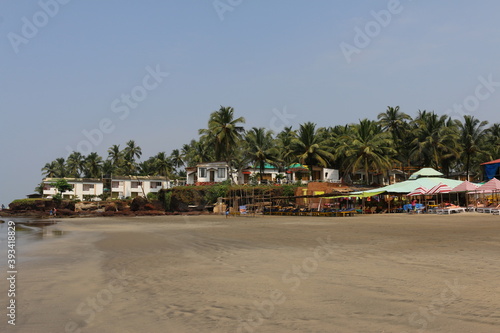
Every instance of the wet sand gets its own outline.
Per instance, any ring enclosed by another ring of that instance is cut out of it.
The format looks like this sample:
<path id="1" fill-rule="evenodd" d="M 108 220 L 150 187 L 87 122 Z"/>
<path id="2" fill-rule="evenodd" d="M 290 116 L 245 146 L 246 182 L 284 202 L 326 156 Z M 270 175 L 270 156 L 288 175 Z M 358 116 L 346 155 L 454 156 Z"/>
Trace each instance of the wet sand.
<path id="1" fill-rule="evenodd" d="M 500 325 L 500 217 L 475 212 L 448 216 L 385 214 L 338 218 L 312 217 L 247 217 L 191 216 L 67 219 L 45 229 L 43 240 L 19 250 L 16 298 L 16 327 L 8 326 L 3 305 L 0 331 L 29 333 L 80 332 L 130 333 L 141 332 L 443 332 L 498 332 Z M 2 300 L 7 293 L 6 283 L 1 283 Z M 1 279 L 5 282 L 6 268 L 2 266 Z"/>

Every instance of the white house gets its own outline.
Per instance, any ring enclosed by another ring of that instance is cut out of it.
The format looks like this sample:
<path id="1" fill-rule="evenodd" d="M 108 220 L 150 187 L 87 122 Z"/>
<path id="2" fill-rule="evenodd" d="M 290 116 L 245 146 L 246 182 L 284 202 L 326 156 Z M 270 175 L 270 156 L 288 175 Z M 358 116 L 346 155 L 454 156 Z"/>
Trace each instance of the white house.
<path id="1" fill-rule="evenodd" d="M 186 168 L 187 180 L 187 185 L 206 185 L 210 184 L 219 183 L 228 180 L 232 175 L 234 183 L 238 183 L 238 176 L 235 170 L 233 170 L 230 176 L 229 167 L 226 162 L 208 162 L 206 163 L 201 163 L 194 167 Z"/>
<path id="2" fill-rule="evenodd" d="M 111 180 L 111 198 L 124 198 L 129 197 L 133 198 L 139 196 L 147 196 L 148 193 L 156 193 L 163 189 L 171 188 L 172 186 L 171 181 L 165 179 L 165 177 L 151 176 L 127 176 L 123 177 L 116 177 Z"/>
<path id="3" fill-rule="evenodd" d="M 297 163 L 289 166 L 287 170 L 288 177 L 289 181 L 294 182 L 301 180 L 302 182 L 315 181 L 329 182 L 336 183 L 340 183 L 339 170 L 336 169 L 326 168 L 315 166 L 310 167 Z"/>
<path id="4" fill-rule="evenodd" d="M 150 192 L 155 193 L 159 192 L 162 188 L 167 189 L 173 186 L 172 182 L 163 177 L 153 176 L 127 176 L 123 177 L 117 177 L 110 180 L 108 179 L 104 181 L 100 179 L 74 178 L 64 178 L 73 189 L 62 194 L 64 199 L 77 199 L 84 200 L 89 197 L 93 197 L 101 195 L 105 192 L 110 192 L 112 198 L 124 198 L 129 197 L 133 198 L 137 196 L 146 196 Z M 53 184 L 61 178 L 46 178 L 42 180 L 44 185 L 43 194 L 43 198 L 50 198 L 57 194 L 57 190 Z M 105 189 L 105 183 L 109 188 Z"/>
<path id="5" fill-rule="evenodd" d="M 73 198 L 82 200 L 88 196 L 98 196 L 103 194 L 104 188 L 102 180 L 98 179 L 80 178 L 64 178 L 68 183 L 68 184 L 72 186 L 72 190 L 63 192 L 62 195 L 64 199 L 73 199 Z M 43 198 L 52 197 L 58 193 L 57 189 L 53 184 L 59 180 L 59 178 L 46 178 L 42 180 L 44 185 L 43 192 Z"/>

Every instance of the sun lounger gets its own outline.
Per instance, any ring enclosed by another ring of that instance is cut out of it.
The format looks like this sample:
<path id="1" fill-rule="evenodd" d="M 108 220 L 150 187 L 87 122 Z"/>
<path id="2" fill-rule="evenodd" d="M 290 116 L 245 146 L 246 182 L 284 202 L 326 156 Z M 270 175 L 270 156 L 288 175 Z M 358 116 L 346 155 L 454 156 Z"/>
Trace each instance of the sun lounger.
<path id="1" fill-rule="evenodd" d="M 495 207 L 478 207 L 476 210 L 477 212 L 482 213 L 492 213 L 490 212 L 494 209 L 498 209 Z"/>
<path id="2" fill-rule="evenodd" d="M 447 207 L 445 208 L 437 208 L 436 211 L 437 214 L 446 214 L 457 213 L 466 212 L 466 208 L 462 207 Z"/>

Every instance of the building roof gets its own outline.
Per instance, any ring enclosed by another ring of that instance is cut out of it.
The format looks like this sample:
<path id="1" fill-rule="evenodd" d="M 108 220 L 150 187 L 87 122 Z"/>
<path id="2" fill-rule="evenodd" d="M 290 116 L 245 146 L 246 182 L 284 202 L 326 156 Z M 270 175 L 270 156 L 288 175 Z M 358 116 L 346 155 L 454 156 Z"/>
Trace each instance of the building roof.
<path id="1" fill-rule="evenodd" d="M 56 182 L 59 180 L 63 179 L 67 181 L 68 182 L 85 182 L 102 183 L 102 181 L 101 179 L 93 178 L 73 178 L 65 177 L 62 177 L 58 178 L 45 178 L 41 181 L 46 182 Z"/>
<path id="2" fill-rule="evenodd" d="M 462 181 L 451 179 L 441 177 L 443 174 L 431 168 L 424 168 L 411 175 L 412 176 L 408 180 L 383 187 L 366 191 L 364 191 L 369 193 L 374 192 L 380 192 L 380 191 L 392 193 L 409 193 L 413 191 L 419 187 L 430 189 L 437 185 L 441 183 L 450 187 L 453 188 L 461 184 Z"/>
<path id="3" fill-rule="evenodd" d="M 410 179 L 416 179 L 422 177 L 440 177 L 444 174 L 432 168 L 423 168 L 418 171 L 414 173 L 410 176 Z"/>

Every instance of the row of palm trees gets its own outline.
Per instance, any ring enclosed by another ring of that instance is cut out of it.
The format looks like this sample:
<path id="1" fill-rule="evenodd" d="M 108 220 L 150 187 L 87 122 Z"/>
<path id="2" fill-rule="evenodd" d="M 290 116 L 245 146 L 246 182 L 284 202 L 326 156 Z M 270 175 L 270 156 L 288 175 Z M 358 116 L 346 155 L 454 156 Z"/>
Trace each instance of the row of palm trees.
<path id="1" fill-rule="evenodd" d="M 254 165 L 260 168 L 262 173 L 265 163 L 274 165 L 283 170 L 292 163 L 300 163 L 307 166 L 317 166 L 337 168 L 345 176 L 361 172 L 365 174 L 364 180 L 368 181 L 370 173 L 384 174 L 393 169 L 407 169 L 423 167 L 431 167 L 439 170 L 448 175 L 452 172 L 463 172 L 467 177 L 472 174 L 480 176 L 480 163 L 496 158 L 500 155 L 500 123 L 487 127 L 488 121 L 481 121 L 470 115 L 465 115 L 462 120 L 454 119 L 448 116 L 420 110 L 414 118 L 401 111 L 399 107 L 388 107 L 386 111 L 379 114 L 376 120 L 362 119 L 358 123 L 325 127 L 318 127 L 312 122 L 302 123 L 296 131 L 289 127 L 276 134 L 267 129 L 254 127 L 247 131 L 241 126 L 245 121 L 243 117 L 235 118 L 233 107 L 222 107 L 218 111 L 211 113 L 207 128 L 199 130 L 200 137 L 183 146 L 181 150 L 183 159 L 187 166 L 194 166 L 198 163 L 210 161 L 225 161 L 238 170 L 249 165 Z"/>
<path id="2" fill-rule="evenodd" d="M 108 150 L 108 155 L 106 159 L 93 152 L 86 156 L 83 155 L 79 152 L 72 152 L 66 159 L 62 158 L 58 158 L 50 163 L 46 163 L 42 170 L 44 176 L 52 178 L 61 178 L 65 177 L 76 178 L 82 177 L 87 178 L 111 178 L 111 176 L 125 176 L 129 175 L 144 176 L 151 176 L 156 175 L 163 176 L 167 178 L 173 178 L 177 176 L 178 169 L 184 165 L 178 149 L 173 150 L 169 156 L 164 152 L 160 152 L 144 161 L 138 162 L 143 153 L 141 147 L 137 145 L 134 140 L 130 140 L 126 144 L 125 148 L 121 149 L 119 145 L 113 145 Z"/>
<path id="3" fill-rule="evenodd" d="M 174 149 L 169 156 L 164 151 L 139 163 L 143 151 L 131 139 L 122 150 L 118 144 L 108 148 L 108 155 L 105 159 L 94 153 L 84 156 L 74 151 L 67 159 L 59 158 L 45 165 L 42 170 L 46 177 L 82 177 L 97 178 L 124 175 L 160 175 L 172 179 L 186 174 L 180 169 L 184 166 L 191 167 L 203 162 L 226 161 L 232 169 L 241 170 L 251 165 L 260 168 L 262 176 L 266 162 L 284 171 L 292 163 L 300 163 L 304 165 L 337 168 L 343 176 L 351 176 L 355 173 L 364 172 L 366 182 L 370 173 L 384 174 L 393 169 L 432 167 L 446 174 L 453 172 L 464 172 L 467 176 L 480 174 L 479 164 L 500 156 L 500 123 L 487 127 L 488 122 L 479 120 L 470 115 L 465 115 L 462 120 L 453 119 L 446 115 L 439 115 L 433 112 L 421 111 L 413 118 L 396 107 L 388 107 L 386 111 L 379 114 L 376 120 L 364 119 L 352 124 L 320 127 L 311 122 L 302 123 L 297 130 L 287 127 L 277 134 L 263 127 L 244 130 L 245 118 L 235 116 L 233 107 L 222 107 L 210 114 L 207 129 L 199 129 L 199 138 L 183 145 L 181 149 Z"/>

